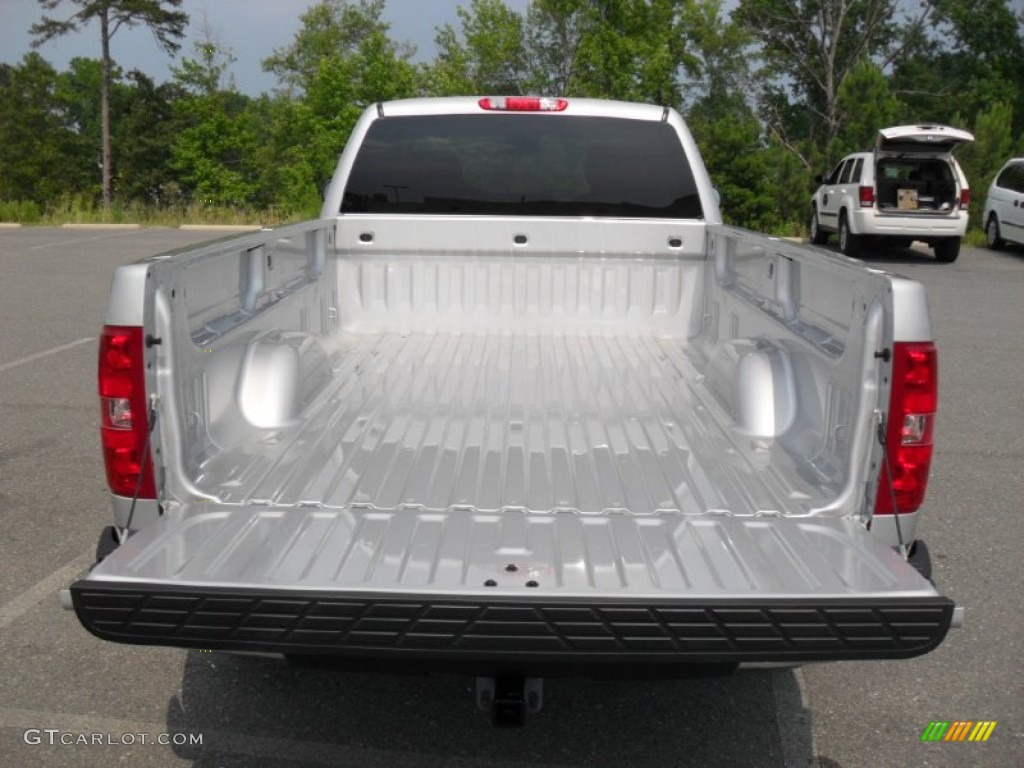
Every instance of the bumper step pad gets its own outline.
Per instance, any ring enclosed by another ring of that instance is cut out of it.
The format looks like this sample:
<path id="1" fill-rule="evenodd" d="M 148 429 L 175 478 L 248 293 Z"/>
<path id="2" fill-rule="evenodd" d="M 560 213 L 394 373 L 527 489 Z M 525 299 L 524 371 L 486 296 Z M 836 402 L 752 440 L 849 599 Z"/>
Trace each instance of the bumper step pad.
<path id="1" fill-rule="evenodd" d="M 391 598 L 371 593 L 301 593 L 296 591 L 102 584 L 92 581 L 71 585 L 74 607 L 81 623 L 97 637 L 115 642 L 223 650 L 420 659 L 641 663 L 699 663 L 907 658 L 925 654 L 941 643 L 951 623 L 954 603 L 942 597 L 857 599 L 839 598 L 631 600 L 497 596 L 447 598 L 443 595 L 413 595 Z"/>

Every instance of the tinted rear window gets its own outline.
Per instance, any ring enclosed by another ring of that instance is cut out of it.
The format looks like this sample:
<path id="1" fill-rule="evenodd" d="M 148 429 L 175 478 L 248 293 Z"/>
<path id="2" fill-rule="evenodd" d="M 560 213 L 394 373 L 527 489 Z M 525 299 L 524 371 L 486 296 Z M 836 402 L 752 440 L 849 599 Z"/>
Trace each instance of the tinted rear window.
<path id="1" fill-rule="evenodd" d="M 344 213 L 401 213 L 471 215 L 576 216 L 702 218 L 702 210 L 693 176 L 676 131 L 666 123 L 633 120 L 552 115 L 485 114 L 381 118 L 373 123 L 357 155 L 340 210 Z"/>
<path id="2" fill-rule="evenodd" d="M 878 164 L 878 175 L 880 180 L 917 181 L 953 181 L 953 176 L 951 166 L 947 161 L 936 159 L 881 159 Z"/>
<path id="3" fill-rule="evenodd" d="M 1024 192 L 1024 164 L 1019 164 L 1015 163 L 1007 166 L 1000 174 L 996 182 L 997 186 L 1014 191 Z"/>

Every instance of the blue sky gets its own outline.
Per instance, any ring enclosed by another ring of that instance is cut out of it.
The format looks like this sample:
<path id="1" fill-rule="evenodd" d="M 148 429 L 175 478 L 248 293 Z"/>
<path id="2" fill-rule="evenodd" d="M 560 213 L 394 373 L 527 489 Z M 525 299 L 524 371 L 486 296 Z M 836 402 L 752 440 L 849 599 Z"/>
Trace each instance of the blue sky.
<path id="1" fill-rule="evenodd" d="M 180 54 L 192 55 L 191 45 L 204 12 L 221 44 L 231 48 L 237 60 L 232 70 L 238 87 L 251 95 L 270 90 L 276 85 L 273 77 L 262 72 L 260 63 L 269 53 L 290 43 L 299 27 L 299 17 L 316 0 L 185 0 L 181 8 L 191 15 L 192 26 Z M 460 5 L 469 6 L 471 0 L 387 0 L 386 15 L 393 39 L 406 41 L 417 47 L 419 59 L 428 59 L 433 55 L 435 27 L 457 21 L 455 10 Z M 140 69 L 159 82 L 169 79 L 172 60 L 161 51 L 149 33 L 142 30 L 121 30 L 113 39 L 112 52 L 115 59 L 125 70 Z M 29 27 L 40 19 L 42 12 L 37 0 L 0 0 L 0 62 L 17 63 L 30 49 Z M 78 56 L 98 58 L 100 54 L 99 29 L 94 26 L 47 43 L 38 52 L 60 70 L 72 58 Z M 72 3 L 65 3 L 65 8 L 59 8 L 50 15 L 61 19 L 73 11 Z M 517 10 L 526 9 L 529 0 L 505 0 L 508 6 Z"/>

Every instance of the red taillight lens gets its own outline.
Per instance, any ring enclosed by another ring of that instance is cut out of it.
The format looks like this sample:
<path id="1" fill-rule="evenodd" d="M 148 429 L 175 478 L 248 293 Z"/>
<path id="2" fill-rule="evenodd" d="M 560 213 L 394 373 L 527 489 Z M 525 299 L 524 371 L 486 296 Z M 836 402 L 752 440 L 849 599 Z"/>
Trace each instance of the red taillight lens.
<path id="1" fill-rule="evenodd" d="M 564 99 L 536 97 L 487 97 L 479 100 L 478 104 L 482 109 L 490 111 L 539 112 L 562 112 L 568 107 L 568 101 Z"/>
<path id="2" fill-rule="evenodd" d="M 145 450 L 148 433 L 143 354 L 143 333 L 140 327 L 106 326 L 100 338 L 98 380 L 98 387 L 101 404 L 101 440 L 109 488 L 114 494 L 133 497 L 138 489 L 139 498 L 156 498 L 152 464 Z"/>
<path id="3" fill-rule="evenodd" d="M 970 190 L 966 188 L 961 190 L 960 197 L 960 209 L 965 211 L 968 210 L 970 202 Z"/>
<path id="4" fill-rule="evenodd" d="M 915 511 L 923 504 L 933 451 L 933 430 L 938 401 L 938 370 L 936 349 L 931 342 L 917 343 L 898 342 L 894 346 L 890 406 L 887 421 L 885 449 L 888 461 L 883 463 L 875 507 L 875 514 L 909 513 Z"/>
<path id="5" fill-rule="evenodd" d="M 874 190 L 873 186 L 859 186 L 859 201 L 861 207 L 873 207 L 875 200 Z"/>

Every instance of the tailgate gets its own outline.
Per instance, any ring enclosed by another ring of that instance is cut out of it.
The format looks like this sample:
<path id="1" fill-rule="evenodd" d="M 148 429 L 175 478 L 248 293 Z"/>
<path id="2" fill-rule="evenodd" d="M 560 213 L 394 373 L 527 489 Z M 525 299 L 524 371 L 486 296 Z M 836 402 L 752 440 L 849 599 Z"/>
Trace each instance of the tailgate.
<path id="1" fill-rule="evenodd" d="M 851 519 L 711 516 L 450 511 L 244 507 L 197 504 L 172 513 L 129 539 L 71 588 L 78 619 L 95 635 L 111 641 L 211 649 L 455 661 L 624 663 L 786 661 L 912 657 L 930 651 L 943 641 L 955 607 L 898 555 Z"/>

